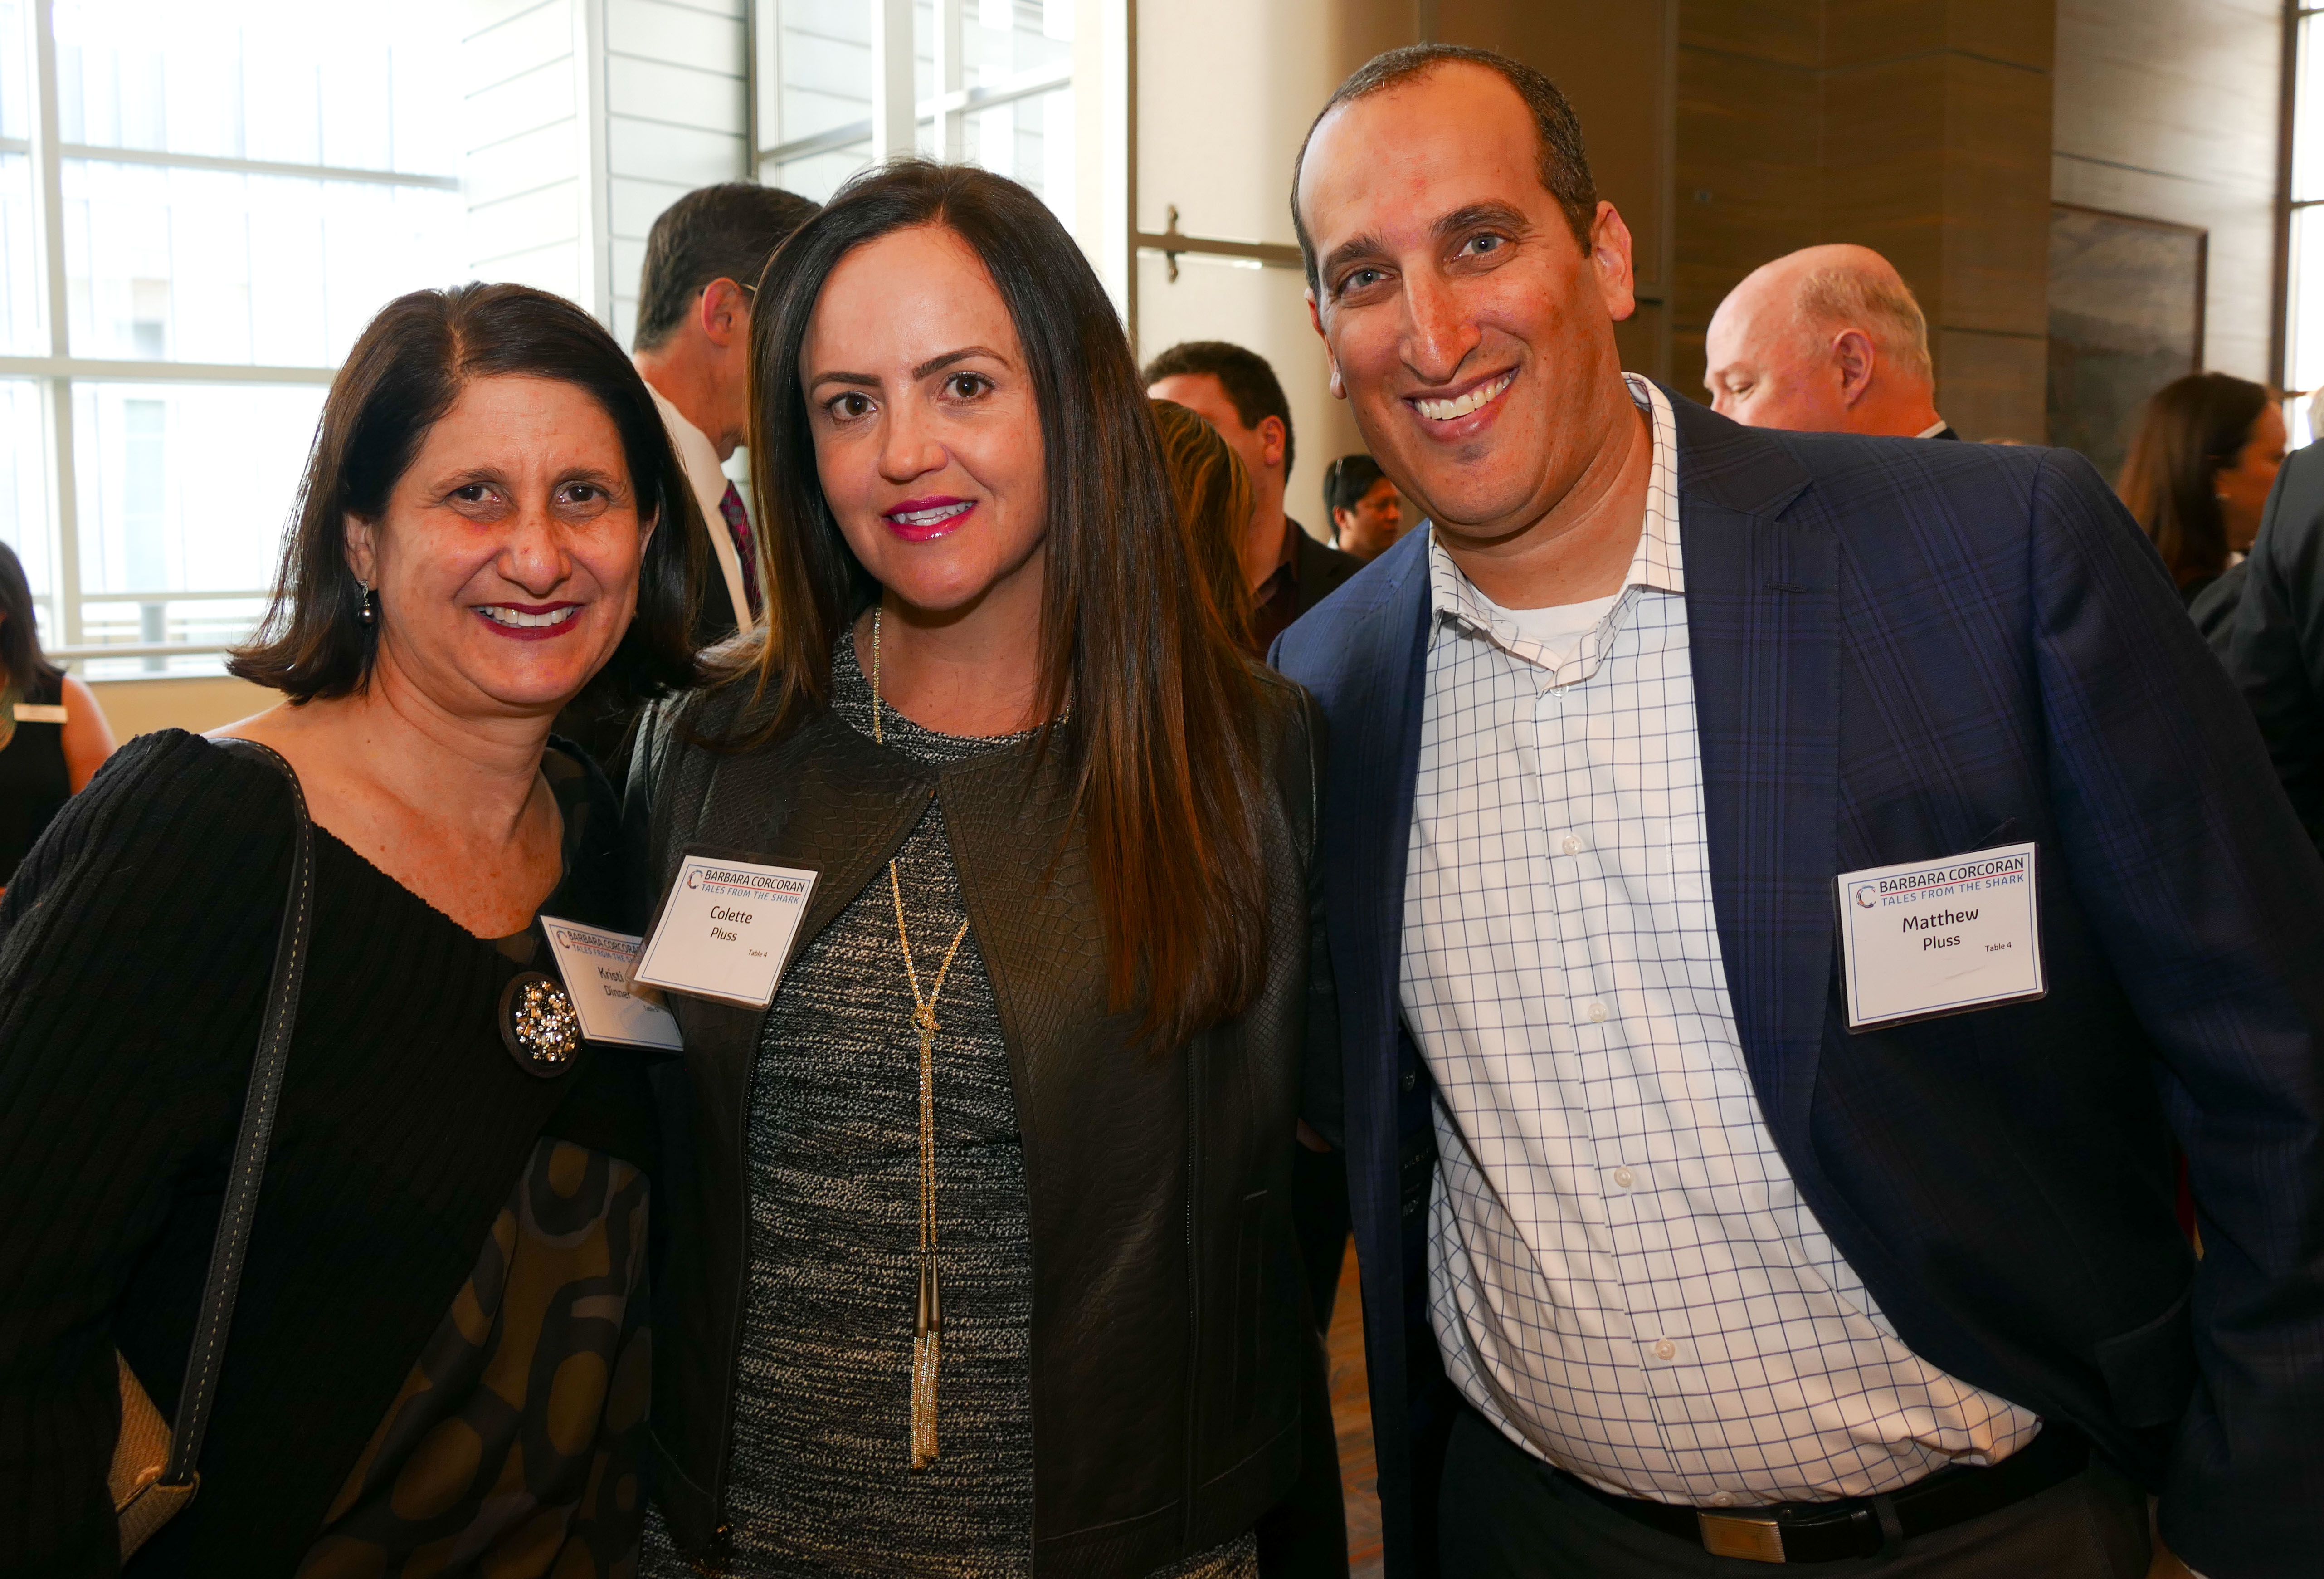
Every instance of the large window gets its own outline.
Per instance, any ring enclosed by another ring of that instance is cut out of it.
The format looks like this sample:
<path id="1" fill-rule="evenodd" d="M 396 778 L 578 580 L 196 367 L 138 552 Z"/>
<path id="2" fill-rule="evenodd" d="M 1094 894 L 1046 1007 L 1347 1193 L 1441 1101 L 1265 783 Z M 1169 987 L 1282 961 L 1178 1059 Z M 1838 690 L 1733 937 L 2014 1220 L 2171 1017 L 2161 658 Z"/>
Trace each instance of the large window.
<path id="1" fill-rule="evenodd" d="M 269 0 L 0 0 L 0 536 L 22 555 L 39 605 L 43 642 L 88 678 L 213 670 L 261 611 L 326 385 L 364 322 L 394 294 L 460 277 L 465 216 L 456 181 L 457 39 L 450 5 L 435 0 L 365 5 Z"/>
<path id="2" fill-rule="evenodd" d="M 915 151 L 930 157 L 974 162 L 1017 180 L 1039 194 L 1070 230 L 1074 225 L 1073 0 L 757 0 L 759 179 L 822 200 L 850 175 L 879 160 Z"/>

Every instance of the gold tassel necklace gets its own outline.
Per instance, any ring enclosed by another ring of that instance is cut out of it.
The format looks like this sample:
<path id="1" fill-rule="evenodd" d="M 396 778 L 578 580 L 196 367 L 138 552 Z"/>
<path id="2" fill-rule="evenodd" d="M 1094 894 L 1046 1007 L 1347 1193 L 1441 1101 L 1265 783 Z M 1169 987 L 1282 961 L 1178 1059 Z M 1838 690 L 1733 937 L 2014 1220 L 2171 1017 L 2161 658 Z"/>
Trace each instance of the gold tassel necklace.
<path id="1" fill-rule="evenodd" d="M 933 1085 L 933 1046 L 939 1027 L 935 1011 L 949 971 L 969 928 L 964 918 L 926 995 L 922 993 L 908 938 L 897 863 L 892 858 L 888 867 L 900 950 L 915 1005 L 913 1021 L 918 1039 L 919 1153 L 919 1270 L 910 1390 L 909 1466 L 914 1472 L 927 1468 L 937 1459 L 936 1393 L 943 1322 L 937 1270 Z M 875 743 L 883 743 L 881 717 L 881 611 L 875 605 L 873 626 L 872 719 Z"/>

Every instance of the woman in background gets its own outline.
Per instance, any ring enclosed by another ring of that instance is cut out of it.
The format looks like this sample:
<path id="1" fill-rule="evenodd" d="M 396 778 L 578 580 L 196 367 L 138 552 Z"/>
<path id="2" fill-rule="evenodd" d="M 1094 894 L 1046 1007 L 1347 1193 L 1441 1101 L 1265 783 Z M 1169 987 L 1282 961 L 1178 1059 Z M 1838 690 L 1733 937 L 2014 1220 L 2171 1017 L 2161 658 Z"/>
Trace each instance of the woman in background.
<path id="1" fill-rule="evenodd" d="M 1206 588 L 1236 645 L 1249 651 L 1252 645 L 1250 590 L 1240 559 L 1240 546 L 1253 508 L 1252 485 L 1240 457 L 1204 417 L 1174 402 L 1157 399 L 1150 402 L 1162 445 L 1163 457 L 1197 576 Z"/>
<path id="2" fill-rule="evenodd" d="M 1370 455 L 1360 453 L 1339 457 L 1326 468 L 1323 492 L 1333 524 L 1334 546 L 1366 561 L 1375 559 L 1395 542 L 1402 531 L 1401 502 L 1395 485 Z"/>
<path id="3" fill-rule="evenodd" d="M 4 891 L 23 859 L 69 799 L 85 787 L 115 747 L 106 716 L 87 685 L 45 660 L 38 634 L 34 607 L 20 559 L 11 547 L 0 542 L 0 891 Z"/>
<path id="4" fill-rule="evenodd" d="M 2284 423 L 2274 393 L 2264 386 L 2222 374 L 2185 375 L 2166 385 L 2147 402 L 2132 440 L 2117 491 L 2156 547 L 2186 603 L 2193 604 L 2253 543 L 2287 444 Z"/>

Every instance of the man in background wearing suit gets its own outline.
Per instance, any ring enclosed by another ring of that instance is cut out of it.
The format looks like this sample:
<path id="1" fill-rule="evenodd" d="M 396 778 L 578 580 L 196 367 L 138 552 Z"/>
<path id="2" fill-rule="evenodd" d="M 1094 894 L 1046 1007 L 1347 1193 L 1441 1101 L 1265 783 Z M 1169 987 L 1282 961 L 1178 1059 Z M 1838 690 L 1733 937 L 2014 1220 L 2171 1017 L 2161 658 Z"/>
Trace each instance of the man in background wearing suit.
<path id="1" fill-rule="evenodd" d="M 1173 401 L 1204 417 L 1238 454 L 1250 476 L 1256 504 L 1241 558 L 1252 595 L 1252 630 L 1257 651 L 1263 653 L 1284 628 L 1336 590 L 1363 562 L 1312 537 L 1286 512 L 1286 494 L 1296 452 L 1289 405 L 1270 364 L 1249 349 L 1222 341 L 1193 341 L 1176 345 L 1153 359 L 1143 372 L 1149 397 Z"/>
<path id="2" fill-rule="evenodd" d="M 752 527 L 741 491 L 721 469 L 746 439 L 751 305 L 761 274 L 775 250 L 820 207 L 798 194 L 750 182 L 730 182 L 696 189 L 678 199 L 653 222 L 646 243 L 632 358 L 656 402 L 699 507 L 706 535 L 704 575 L 693 628 L 696 645 L 706 649 L 754 625 L 761 610 Z M 634 711 L 613 697 L 609 682 L 593 682 L 558 716 L 557 730 L 589 749 L 619 783 L 623 772 Z"/>
<path id="3" fill-rule="evenodd" d="M 1804 248 L 1759 267 L 1733 289 L 1714 313 L 1706 338 L 1707 383 L 1714 411 L 1747 426 L 1804 431 L 1945 439 L 1959 437 L 1937 412 L 1924 316 L 1903 278 L 1881 254 L 1858 245 L 1828 245 Z"/>
<path id="4" fill-rule="evenodd" d="M 1356 1223 L 1388 1574 L 1499 1576 L 1732 1574 L 1748 1560 L 1916 1579 L 2143 1575 L 2151 1487 L 2169 1543 L 2212 1579 L 2312 1574 L 2324 1480 L 2324 869 L 2274 781 L 2257 736 L 2133 522 L 2085 461 L 2065 451 L 1753 431 L 1620 370 L 1611 328 L 1633 309 L 1629 235 L 1593 188 L 1571 107 L 1538 71 L 1480 51 L 1424 45 L 1379 57 L 1342 85 L 1312 130 L 1293 189 L 1316 325 L 1372 454 L 1429 518 L 1278 642 L 1277 666 L 1316 694 L 1331 726 L 1321 854 L 1343 1059 L 1315 1070 L 1309 1120 L 1345 1150 Z M 2173 1220 L 2172 1134 L 2189 1153 L 2207 1257 L 2198 1263 Z"/>
<path id="5" fill-rule="evenodd" d="M 639 320 L 633 340 L 633 360 L 656 399 L 704 513 L 720 574 L 710 581 L 698 626 L 706 644 L 756 623 L 761 605 L 752 528 L 740 492 L 720 469 L 746 439 L 751 302 L 772 253 L 820 207 L 798 194 L 750 182 L 731 182 L 691 191 L 665 210 L 650 229 L 640 283 Z"/>

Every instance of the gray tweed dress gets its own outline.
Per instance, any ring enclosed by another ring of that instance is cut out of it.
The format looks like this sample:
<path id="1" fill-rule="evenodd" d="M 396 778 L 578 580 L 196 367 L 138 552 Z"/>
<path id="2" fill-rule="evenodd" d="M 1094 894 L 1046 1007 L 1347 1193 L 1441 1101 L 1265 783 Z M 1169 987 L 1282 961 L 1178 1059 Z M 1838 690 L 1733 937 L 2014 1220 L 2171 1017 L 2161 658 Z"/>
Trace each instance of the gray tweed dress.
<path id="1" fill-rule="evenodd" d="M 768 1017 L 751 1096 L 748 1162 L 752 1222 L 728 1500 L 736 1575 L 940 1575 L 997 1579 L 1030 1573 L 1033 1448 L 1029 1390 L 1032 1247 L 1012 1076 L 989 979 L 973 931 L 963 943 L 941 993 L 934 1069 L 938 1242 L 945 1317 L 937 1464 L 916 1474 L 908 1468 L 909 1377 L 918 1270 L 918 1039 L 885 871 L 796 960 Z M 908 929 L 924 991 L 966 914 L 939 806 L 932 803 L 898 855 Z M 1023 739 L 963 739 L 929 732 L 883 707 L 884 744 L 921 762 L 951 762 Z M 833 707 L 841 719 L 870 736 L 872 694 L 849 640 L 834 651 Z M 1255 1543 L 1249 1535 L 1155 1579 L 1254 1579 Z M 671 1548 L 658 1513 L 649 1519 L 641 1574 L 676 1579 L 692 1570 Z"/>

